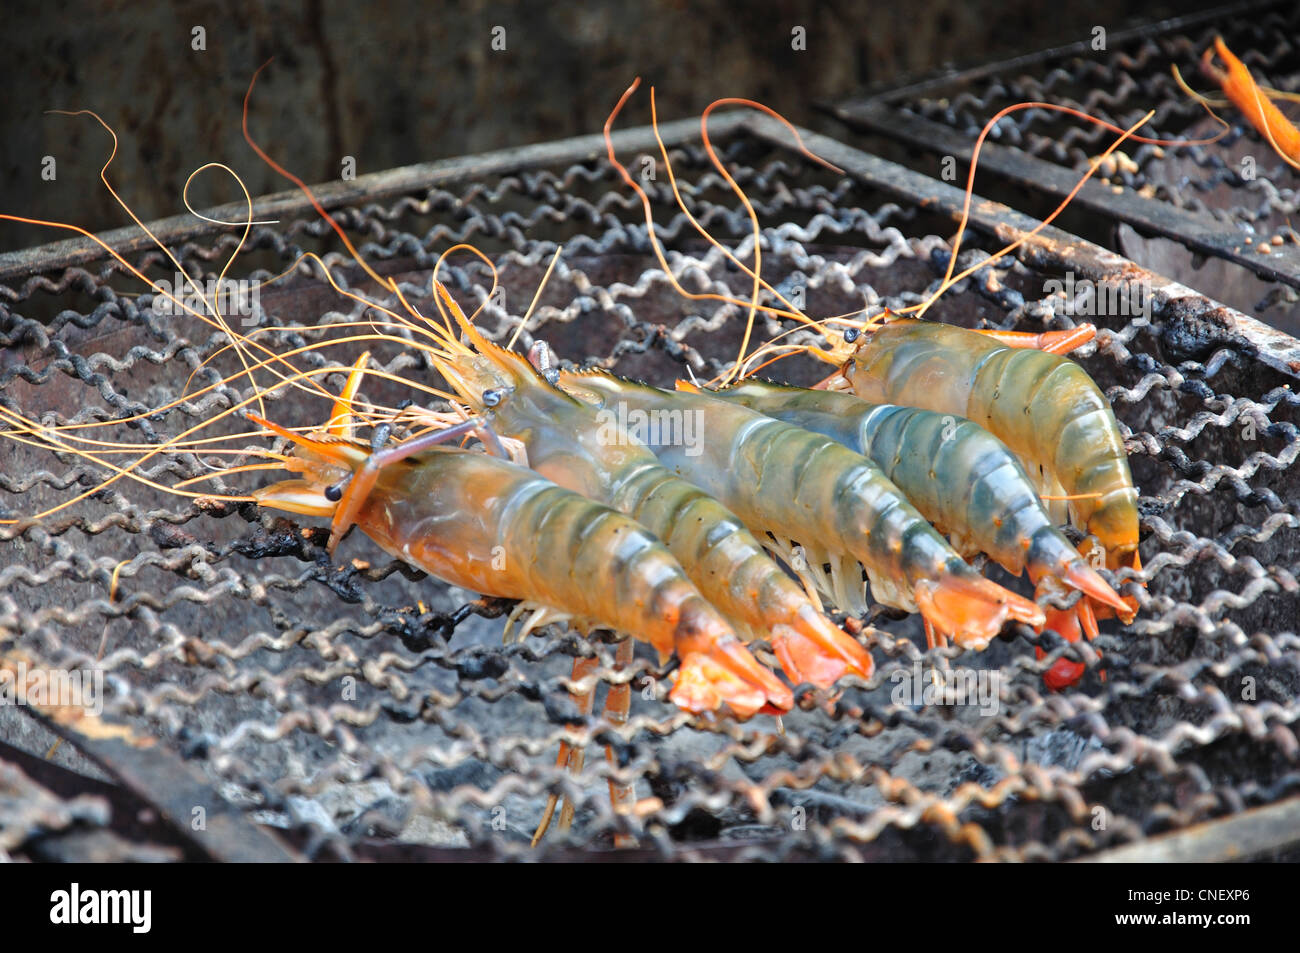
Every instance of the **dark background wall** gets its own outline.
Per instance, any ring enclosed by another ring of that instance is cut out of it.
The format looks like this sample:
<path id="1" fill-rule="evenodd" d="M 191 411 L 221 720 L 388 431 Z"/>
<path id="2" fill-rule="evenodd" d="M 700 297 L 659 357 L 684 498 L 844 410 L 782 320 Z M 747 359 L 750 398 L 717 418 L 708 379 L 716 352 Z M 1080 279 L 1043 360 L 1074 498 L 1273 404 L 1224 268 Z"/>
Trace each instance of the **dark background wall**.
<path id="1" fill-rule="evenodd" d="M 0 211 L 72 221 L 96 231 L 127 222 L 96 179 L 111 140 L 92 120 L 42 115 L 47 108 L 94 109 L 117 130 L 122 142 L 110 177 L 144 219 L 181 212 L 180 190 L 190 170 L 215 159 L 236 167 L 255 195 L 284 187 L 246 148 L 239 134 L 241 100 L 256 66 L 274 56 L 254 95 L 253 128 L 272 153 L 313 183 L 339 176 L 344 155 L 356 158 L 358 174 L 443 157 L 598 131 L 620 93 L 636 74 L 657 86 L 661 119 L 695 115 L 714 98 L 739 95 L 761 100 L 807 126 L 820 124 L 811 104 L 927 73 L 946 63 L 968 65 L 1086 38 L 1095 25 L 1112 30 L 1202 5 L 1100 0 L 1069 5 L 1041 0 L 896 0 L 892 2 L 672 0 L 597 3 L 449 2 L 328 3 L 323 0 L 234 0 L 179 4 L 10 1 L 0 42 L 0 74 L 5 95 L 0 131 Z M 230 181 L 214 176 L 197 182 L 192 196 L 198 208 L 239 197 Z M 0 222 L 0 249 L 7 250 L 66 236 Z M 624 118 L 630 124 L 649 119 L 644 92 Z M 57 159 L 57 180 L 41 180 L 41 161 L 47 155 Z M 206 50 L 192 50 L 192 30 L 201 25 L 206 33 Z M 793 28 L 806 30 L 806 51 L 792 50 Z M 494 27 L 504 27 L 505 51 L 492 50 Z"/>

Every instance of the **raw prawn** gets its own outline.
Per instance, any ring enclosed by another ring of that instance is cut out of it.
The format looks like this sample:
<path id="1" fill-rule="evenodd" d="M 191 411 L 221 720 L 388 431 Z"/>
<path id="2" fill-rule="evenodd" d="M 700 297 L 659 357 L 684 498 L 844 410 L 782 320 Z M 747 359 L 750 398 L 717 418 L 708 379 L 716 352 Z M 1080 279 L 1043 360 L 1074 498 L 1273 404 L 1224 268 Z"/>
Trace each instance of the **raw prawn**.
<path id="1" fill-rule="evenodd" d="M 1096 537 L 1104 551 L 1106 567 L 1140 569 L 1137 498 L 1122 437 L 1109 402 L 1081 366 L 1058 353 L 1080 338 L 1077 329 L 1058 338 L 1027 336 L 1024 342 L 1004 332 L 994 335 L 938 323 L 899 319 L 867 331 L 842 369 L 828 385 L 847 387 L 867 402 L 901 404 L 970 419 L 1002 440 L 1019 458 L 1045 498 L 1055 523 L 1070 522 Z"/>

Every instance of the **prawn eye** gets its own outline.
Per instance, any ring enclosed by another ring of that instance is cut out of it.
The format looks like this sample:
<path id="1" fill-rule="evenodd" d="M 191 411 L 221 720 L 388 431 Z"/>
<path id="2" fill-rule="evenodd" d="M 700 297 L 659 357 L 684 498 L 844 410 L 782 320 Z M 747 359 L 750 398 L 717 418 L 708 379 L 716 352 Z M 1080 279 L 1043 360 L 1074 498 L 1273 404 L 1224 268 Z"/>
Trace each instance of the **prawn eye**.
<path id="1" fill-rule="evenodd" d="M 481 400 L 484 406 L 490 408 L 498 406 L 512 392 L 512 388 L 504 387 L 485 390 L 482 394 Z"/>
<path id="2" fill-rule="evenodd" d="M 560 378 L 560 372 L 556 369 L 550 366 L 541 372 L 546 381 L 553 386 L 558 386 Z"/>
<path id="3" fill-rule="evenodd" d="M 860 335 L 860 329 L 854 328 L 846 328 L 843 332 L 843 338 L 846 343 L 852 343 L 856 341 Z"/>
<path id="4" fill-rule="evenodd" d="M 339 502 L 343 494 L 344 481 L 327 486 L 324 491 L 325 498 L 331 502 Z"/>

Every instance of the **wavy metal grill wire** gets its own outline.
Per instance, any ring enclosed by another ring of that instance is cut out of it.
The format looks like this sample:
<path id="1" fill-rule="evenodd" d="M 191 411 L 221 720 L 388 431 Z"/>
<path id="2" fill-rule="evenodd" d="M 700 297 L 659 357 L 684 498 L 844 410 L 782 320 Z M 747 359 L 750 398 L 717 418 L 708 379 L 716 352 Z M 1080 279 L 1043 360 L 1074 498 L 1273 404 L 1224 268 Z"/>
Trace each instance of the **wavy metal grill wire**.
<path id="1" fill-rule="evenodd" d="M 1277 357 L 1293 340 L 1267 339 L 1231 311 L 1158 285 L 1150 318 L 1108 318 L 1080 359 L 1113 400 L 1141 491 L 1145 591 L 1126 581 L 1143 606 L 1133 626 L 1105 623 L 1095 646 L 1068 646 L 1054 636 L 1011 631 L 984 653 L 924 649 L 914 621 L 874 609 L 876 673 L 868 684 L 851 680 L 831 712 L 810 705 L 775 723 L 694 720 L 667 703 L 651 654 L 619 673 L 610 646 L 549 629 L 519 645 L 501 646 L 503 605 L 482 602 L 391 561 L 354 532 L 330 561 L 319 521 L 288 519 L 239 504 L 201 506 L 123 482 L 39 524 L 0 528 L 0 652 L 53 666 L 88 667 L 104 643 L 105 723 L 129 727 L 129 742 L 64 733 L 112 778 L 182 832 L 168 855 L 163 834 L 129 830 L 112 794 L 58 794 L 17 768 L 0 777 L 0 851 L 41 856 L 64 834 L 96 832 L 99 856 L 179 855 L 258 856 L 257 824 L 278 829 L 292 851 L 313 859 L 384 857 L 1069 860 L 1281 806 L 1300 788 L 1300 640 L 1297 636 L 1297 398 Z M 462 300 L 485 302 L 482 326 L 498 340 L 512 333 L 559 241 L 565 249 L 521 340 L 546 339 L 562 358 L 666 385 L 689 369 L 706 377 L 735 356 L 743 312 L 678 296 L 650 254 L 640 208 L 587 143 L 553 162 L 468 163 L 453 184 L 339 206 L 334 213 L 417 306 L 428 306 L 428 275 L 439 252 L 458 240 L 481 246 L 499 267 L 506 297 L 488 299 L 488 270 L 466 258 L 452 259 L 446 280 Z M 121 270 L 50 253 L 0 287 L 0 401 L 48 424 L 116 419 L 158 408 L 234 369 L 223 337 L 189 320 L 159 316 Z M 764 270 L 774 285 L 803 291 L 810 314 L 916 303 L 943 275 L 953 226 L 940 201 L 924 201 L 867 169 L 842 178 L 812 167 L 743 123 L 732 126 L 723 153 L 763 219 Z M 1038 329 L 1069 326 L 1062 300 L 1044 289 L 1073 260 L 1059 247 L 998 262 L 952 290 L 931 316 L 971 326 Z M 262 294 L 254 319 L 277 350 L 321 337 L 310 328 L 366 316 L 304 266 Z M 29 514 L 101 479 L 101 468 L 66 457 L 7 447 L 0 503 L 10 513 Z M 748 284 L 675 213 L 662 169 L 650 185 L 670 263 L 687 287 L 745 297 Z M 683 132 L 672 153 L 693 211 L 713 233 L 745 253 L 750 227 L 734 197 Z M 1003 676 L 996 715 L 961 706 L 895 703 L 892 690 L 917 667 L 993 669 Z M 565 688 L 573 656 L 594 652 L 601 684 L 633 680 L 633 716 L 625 728 L 575 716 Z M 236 273 L 266 278 L 322 244 L 323 223 L 303 214 L 256 230 Z M 208 418 L 251 390 L 244 380 L 105 433 L 153 442 Z M 574 831 L 530 849 L 528 839 L 552 790 L 578 798 Z M 190 270 L 215 275 L 235 241 L 206 232 L 173 245 Z M 271 417 L 297 426 L 324 419 L 326 403 L 286 395 L 267 404 Z M 1040 675 L 1061 655 L 1086 661 L 1090 670 L 1071 692 L 1046 693 Z M 164 483 L 205 473 L 203 459 L 163 452 L 143 472 Z M 635 781 L 640 810 L 633 820 L 611 815 L 604 781 Z M 553 767 L 560 739 L 588 741 L 587 767 L 577 780 Z M 429 371 L 411 349 L 376 350 L 387 369 L 419 380 Z M 1002 242 L 972 230 L 960 261 L 977 262 Z M 190 823 L 196 803 L 222 818 L 221 837 Z M 155 250 L 133 256 L 155 278 L 173 270 Z M 810 360 L 777 366 L 796 383 L 819 375 Z M 358 351 L 341 347 L 310 359 L 346 366 Z M 612 852 L 611 834 L 635 832 L 639 849 Z M 379 383 L 364 390 L 391 403 L 410 393 Z M 343 257 L 325 259 L 365 288 Z M 619 767 L 607 767 L 600 743 L 612 744 Z"/>

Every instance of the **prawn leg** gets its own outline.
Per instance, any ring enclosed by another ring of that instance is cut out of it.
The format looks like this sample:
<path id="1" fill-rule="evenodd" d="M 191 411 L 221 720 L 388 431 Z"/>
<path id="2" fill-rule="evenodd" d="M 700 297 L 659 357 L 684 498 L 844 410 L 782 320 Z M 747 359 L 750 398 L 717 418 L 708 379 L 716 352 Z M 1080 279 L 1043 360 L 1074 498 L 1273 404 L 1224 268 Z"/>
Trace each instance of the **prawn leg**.
<path id="1" fill-rule="evenodd" d="M 975 332 L 1014 348 L 1031 349 L 1053 354 L 1064 355 L 1094 340 L 1096 336 L 1096 326 L 1089 324 L 1082 324 L 1074 328 L 1044 332 L 1019 332 L 996 329 L 975 329 Z"/>
<path id="2" fill-rule="evenodd" d="M 624 683 L 610 686 L 604 708 L 604 717 L 613 727 L 620 728 L 627 724 L 630 715 L 631 697 L 631 684 Z M 635 784 L 621 784 L 611 775 L 608 782 L 611 804 L 616 814 L 627 811 L 635 800 Z M 615 659 L 616 669 L 620 671 L 630 665 L 633 660 L 635 647 L 631 639 L 625 638 L 618 646 Z M 614 839 L 615 847 L 635 847 L 637 842 L 631 835 L 616 833 Z M 607 744 L 605 750 L 607 762 L 611 769 L 618 769 L 618 760 L 613 746 Z"/>
<path id="3" fill-rule="evenodd" d="M 566 768 L 575 776 L 580 774 L 585 759 L 581 748 L 561 740 L 555 768 Z M 553 792 L 549 797 L 541 820 L 532 838 L 531 846 L 536 847 L 549 828 L 556 808 L 561 796 Z M 571 685 L 579 682 L 596 672 L 598 659 L 579 657 L 573 661 L 570 678 Z M 580 715 L 585 717 L 591 714 L 594 700 L 594 686 L 592 691 L 581 693 L 571 691 L 570 696 L 574 701 Z M 562 831 L 570 829 L 574 810 L 572 803 L 565 797 L 558 826 Z"/>
<path id="4" fill-rule="evenodd" d="M 621 727 L 627 723 L 630 714 L 631 684 L 619 684 L 609 686 L 602 715 L 613 727 Z M 572 775 L 579 775 L 585 763 L 585 755 L 582 749 L 562 741 L 555 765 L 558 769 L 566 766 Z M 616 814 L 627 810 L 635 799 L 634 784 L 622 785 L 611 775 L 608 782 L 610 801 Z M 536 847 L 550 826 L 560 795 L 552 793 L 549 797 L 541 820 L 531 841 L 531 846 Z M 620 672 L 632 662 L 634 655 L 634 643 L 629 637 L 618 642 L 615 658 L 615 669 Z M 597 668 L 597 660 L 579 657 L 573 663 L 571 682 L 576 683 L 594 674 Z M 594 707 L 594 685 L 591 692 L 570 693 L 581 715 L 589 717 Z M 564 832 L 571 827 L 574 811 L 574 804 L 566 796 L 557 827 Z M 614 840 L 615 847 L 636 847 L 636 839 L 629 834 L 615 833 Z M 618 769 L 618 760 L 612 745 L 606 744 L 605 749 L 607 763 L 611 769 Z"/>

